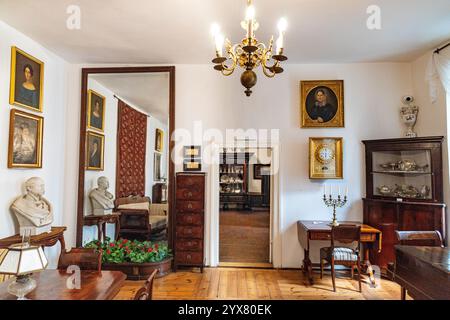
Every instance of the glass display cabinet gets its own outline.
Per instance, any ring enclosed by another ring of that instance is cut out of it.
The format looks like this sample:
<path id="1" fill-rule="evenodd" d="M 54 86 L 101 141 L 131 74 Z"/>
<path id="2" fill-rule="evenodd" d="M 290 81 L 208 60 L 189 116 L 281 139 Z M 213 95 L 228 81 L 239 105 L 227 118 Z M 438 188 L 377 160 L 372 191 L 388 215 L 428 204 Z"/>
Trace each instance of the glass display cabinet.
<path id="1" fill-rule="evenodd" d="M 366 196 L 363 200 L 364 210 L 364 222 L 382 231 L 382 251 L 373 250 L 371 254 L 372 263 L 384 268 L 395 261 L 395 251 L 394 246 L 398 244 L 395 234 L 395 230 L 412 231 L 426 231 L 439 230 L 445 240 L 445 205 L 443 201 L 442 137 L 422 137 L 418 138 L 410 138 L 375 140 L 363 141 L 365 148 L 366 172 Z"/>

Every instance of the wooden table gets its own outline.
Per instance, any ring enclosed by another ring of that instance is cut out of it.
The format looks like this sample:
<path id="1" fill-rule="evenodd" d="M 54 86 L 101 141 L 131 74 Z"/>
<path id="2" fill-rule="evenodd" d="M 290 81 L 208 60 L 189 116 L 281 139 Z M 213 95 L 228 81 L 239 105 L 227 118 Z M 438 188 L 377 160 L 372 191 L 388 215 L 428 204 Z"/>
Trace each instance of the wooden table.
<path id="1" fill-rule="evenodd" d="M 113 212 L 115 213 L 104 215 L 89 215 L 84 217 L 83 224 L 87 226 L 91 226 L 96 225 L 98 233 L 98 241 L 104 241 L 104 237 L 106 234 L 106 224 L 111 223 L 115 224 L 115 231 L 114 240 L 117 240 L 120 230 L 120 212 Z"/>
<path id="2" fill-rule="evenodd" d="M 309 282 L 312 286 L 313 282 L 312 269 L 313 265 L 310 259 L 310 241 L 314 241 L 318 240 L 323 241 L 331 241 L 331 226 L 327 225 L 331 222 L 319 221 L 298 221 L 297 224 L 298 238 L 301 245 L 304 249 L 303 272 L 307 273 Z M 361 226 L 361 243 L 363 244 L 364 258 L 364 262 L 367 269 L 366 270 L 370 277 L 372 284 L 375 284 L 375 279 L 373 275 L 373 270 L 369 258 L 369 253 L 372 247 L 376 245 L 380 253 L 381 247 L 382 235 L 381 231 L 370 226 L 357 222 L 339 222 L 342 224 L 352 224 Z"/>
<path id="3" fill-rule="evenodd" d="M 50 233 L 44 233 L 30 237 L 30 244 L 33 245 L 40 246 L 49 247 L 53 246 L 59 241 L 61 245 L 61 251 L 66 249 L 65 248 L 64 231 L 68 228 L 63 226 L 64 227 L 52 227 Z M 18 234 L 0 240 L 0 248 L 7 248 L 11 245 L 23 242 L 22 241 L 22 237 Z"/>
<path id="4" fill-rule="evenodd" d="M 67 279 L 74 274 L 66 273 L 66 270 L 45 270 L 41 272 L 33 274 L 33 278 L 37 281 L 37 288 L 25 297 L 34 300 L 111 300 L 116 296 L 123 284 L 126 278 L 125 274 L 119 271 L 80 271 L 81 281 L 81 289 L 68 289 L 66 283 Z M 9 294 L 7 290 L 8 285 L 13 279 L 0 283 L 0 300 L 14 300 L 18 298 Z"/>
<path id="5" fill-rule="evenodd" d="M 406 289 L 409 295 L 415 299 L 424 300 L 450 300 L 450 249 L 438 247 L 422 247 L 395 245 L 396 255 L 396 261 L 394 275 L 394 279 L 402 288 L 402 299 L 405 295 L 404 289 Z"/>

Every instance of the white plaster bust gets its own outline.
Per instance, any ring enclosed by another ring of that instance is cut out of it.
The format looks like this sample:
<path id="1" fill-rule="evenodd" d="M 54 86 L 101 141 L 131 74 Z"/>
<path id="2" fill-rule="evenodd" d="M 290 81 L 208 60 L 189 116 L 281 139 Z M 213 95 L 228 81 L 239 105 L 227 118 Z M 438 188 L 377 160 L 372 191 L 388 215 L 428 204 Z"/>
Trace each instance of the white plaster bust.
<path id="1" fill-rule="evenodd" d="M 22 235 L 28 231 L 33 235 L 35 235 L 50 231 L 53 220 L 53 213 L 52 206 L 48 200 L 43 197 L 45 190 L 45 183 L 40 177 L 32 177 L 25 182 L 25 186 L 26 194 L 19 197 L 12 203 L 11 208 L 12 212 L 16 215 L 20 226 L 20 234 Z"/>
<path id="2" fill-rule="evenodd" d="M 112 213 L 112 209 L 114 208 L 114 196 L 106 190 L 109 188 L 109 181 L 107 177 L 102 176 L 98 178 L 97 183 L 98 187 L 90 191 L 89 195 L 94 215 L 101 215 L 108 214 Z"/>

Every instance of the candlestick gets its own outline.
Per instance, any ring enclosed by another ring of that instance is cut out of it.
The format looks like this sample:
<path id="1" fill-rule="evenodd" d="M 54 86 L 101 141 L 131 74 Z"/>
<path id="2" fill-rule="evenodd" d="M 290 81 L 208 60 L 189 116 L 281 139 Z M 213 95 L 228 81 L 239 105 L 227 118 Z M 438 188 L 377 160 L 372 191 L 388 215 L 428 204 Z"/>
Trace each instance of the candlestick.
<path id="1" fill-rule="evenodd" d="M 333 209 L 333 217 L 332 222 L 328 225 L 333 226 L 339 226 L 339 224 L 336 217 L 336 208 L 339 208 L 344 206 L 347 202 L 347 196 L 341 197 L 340 194 L 336 197 L 338 198 L 333 198 L 332 194 L 331 193 L 331 186 L 330 188 L 330 194 L 328 198 L 326 194 L 324 194 L 323 200 L 326 206 L 328 207 L 332 207 Z"/>

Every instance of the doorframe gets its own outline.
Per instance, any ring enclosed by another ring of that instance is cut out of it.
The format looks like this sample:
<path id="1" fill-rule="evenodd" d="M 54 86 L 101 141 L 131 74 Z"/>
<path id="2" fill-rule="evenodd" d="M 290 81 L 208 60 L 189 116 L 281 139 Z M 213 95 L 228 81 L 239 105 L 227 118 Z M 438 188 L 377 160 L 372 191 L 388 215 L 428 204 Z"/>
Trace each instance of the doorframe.
<path id="1" fill-rule="evenodd" d="M 273 268 L 281 268 L 282 264 L 282 237 L 280 209 L 280 144 L 276 143 L 258 141 L 255 146 L 242 143 L 242 145 L 236 144 L 222 144 L 212 143 L 211 145 L 214 155 L 220 156 L 220 151 L 224 148 L 246 148 L 271 149 L 271 186 L 270 215 L 271 219 L 270 224 L 271 228 L 270 237 L 271 244 L 270 249 L 270 257 L 269 259 L 272 263 Z M 210 203 L 210 215 L 206 222 L 207 229 L 206 232 L 206 241 L 205 246 L 207 250 L 206 255 L 206 265 L 213 267 L 219 267 L 219 227 L 220 197 L 218 185 L 219 185 L 219 161 L 215 161 L 210 165 L 209 183 L 211 192 L 209 197 Z M 275 172 L 275 168 L 279 169 Z"/>

